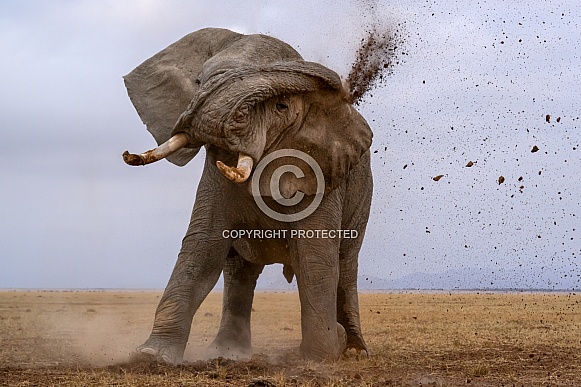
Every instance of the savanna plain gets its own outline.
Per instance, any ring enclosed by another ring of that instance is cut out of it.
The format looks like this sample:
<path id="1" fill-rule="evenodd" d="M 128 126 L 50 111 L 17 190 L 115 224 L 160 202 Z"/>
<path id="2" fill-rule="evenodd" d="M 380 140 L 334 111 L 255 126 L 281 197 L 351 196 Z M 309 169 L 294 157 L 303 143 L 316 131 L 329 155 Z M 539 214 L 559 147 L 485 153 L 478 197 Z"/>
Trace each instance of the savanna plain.
<path id="1" fill-rule="evenodd" d="M 337 362 L 315 363 L 301 359 L 298 354 L 300 339 L 300 310 L 298 294 L 291 292 L 257 292 L 252 315 L 254 355 L 248 360 L 204 359 L 204 349 L 214 337 L 219 326 L 221 310 L 221 293 L 211 293 L 195 316 L 184 364 L 177 366 L 140 362 L 131 356 L 131 351 L 147 338 L 161 291 L 0 291 L 0 386 L 81 386 L 104 385 L 139 386 L 454 386 L 466 385 L 487 386 L 581 386 L 581 293 L 503 293 L 481 292 L 360 294 L 360 304 L 363 333 L 372 353 L 369 358 L 350 350 Z"/>

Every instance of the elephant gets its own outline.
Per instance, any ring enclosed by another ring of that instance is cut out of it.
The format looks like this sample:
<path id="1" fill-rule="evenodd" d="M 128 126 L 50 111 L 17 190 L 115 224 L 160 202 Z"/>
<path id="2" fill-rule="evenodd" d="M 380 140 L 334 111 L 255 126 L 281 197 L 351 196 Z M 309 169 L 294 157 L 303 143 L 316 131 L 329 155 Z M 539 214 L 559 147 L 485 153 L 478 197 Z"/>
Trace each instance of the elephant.
<path id="1" fill-rule="evenodd" d="M 348 85 L 344 85 L 337 73 L 320 64 L 304 60 L 298 52 L 285 42 L 262 34 L 245 35 L 224 29 L 206 28 L 189 34 L 148 59 L 124 77 L 128 94 L 140 117 L 159 146 L 141 154 L 123 153 L 124 162 L 132 166 L 144 165 L 163 159 L 179 166 L 186 165 L 204 145 L 206 157 L 189 224 L 174 268 L 156 311 L 151 335 L 136 351 L 141 355 L 172 364 L 182 362 L 194 314 L 224 272 L 223 312 L 219 331 L 210 348 L 218 354 L 235 351 L 247 354 L 250 350 L 250 316 L 256 280 L 266 264 L 281 263 L 287 281 L 296 276 L 301 307 L 301 355 L 312 360 L 337 360 L 348 347 L 369 353 L 361 332 L 357 288 L 358 257 L 369 216 L 373 187 L 369 151 L 373 135 L 368 123 L 353 106 Z"/>

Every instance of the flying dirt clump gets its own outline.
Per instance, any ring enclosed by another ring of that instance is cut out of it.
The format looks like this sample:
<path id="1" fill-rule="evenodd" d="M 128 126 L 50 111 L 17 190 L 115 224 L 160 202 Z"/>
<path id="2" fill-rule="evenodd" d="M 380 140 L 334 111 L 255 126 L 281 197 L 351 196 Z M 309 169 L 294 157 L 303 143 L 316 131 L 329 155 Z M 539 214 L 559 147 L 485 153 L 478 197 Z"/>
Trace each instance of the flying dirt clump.
<path id="1" fill-rule="evenodd" d="M 378 27 L 374 27 L 367 32 L 367 36 L 361 40 L 361 44 L 358 50 L 356 59 L 352 66 L 346 81 L 347 82 L 351 103 L 359 105 L 365 95 L 371 90 L 385 82 L 387 76 L 392 74 L 394 64 L 399 63 L 397 60 L 397 51 L 403 42 L 401 37 L 397 29 L 387 29 L 382 32 Z"/>

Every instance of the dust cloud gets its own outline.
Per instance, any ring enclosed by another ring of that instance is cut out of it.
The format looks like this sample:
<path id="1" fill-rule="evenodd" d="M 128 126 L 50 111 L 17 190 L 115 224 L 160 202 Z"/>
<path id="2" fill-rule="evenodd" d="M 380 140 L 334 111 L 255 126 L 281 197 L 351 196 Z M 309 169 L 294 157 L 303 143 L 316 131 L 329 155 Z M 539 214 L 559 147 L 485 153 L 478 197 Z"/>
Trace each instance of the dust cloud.
<path id="1" fill-rule="evenodd" d="M 151 321 L 159 295 L 155 292 L 125 292 L 73 291 L 63 290 L 61 291 L 17 291 L 0 293 L 0 332 L 10 332 L 7 336 L 0 333 L 0 343 L 5 344 L 5 349 L 0 351 L 0 364 L 35 367 L 67 365 L 92 366 L 103 366 L 127 361 L 133 349 L 146 339 L 151 329 Z"/>
<path id="2" fill-rule="evenodd" d="M 299 51 L 306 60 L 317 62 L 335 71 L 340 75 L 351 103 L 359 106 L 364 99 L 371 96 L 370 91 L 383 85 L 393 72 L 396 65 L 402 63 L 407 51 L 406 43 L 409 39 L 407 23 L 393 7 L 379 5 L 376 0 L 355 0 L 341 7 L 329 9 L 329 19 L 334 21 L 320 26 L 320 20 L 313 18 L 318 14 L 314 5 L 311 13 L 302 22 L 318 25 L 319 30 L 306 32 L 309 44 L 304 44 L 305 39 L 293 41 L 291 36 L 279 35 L 275 36 L 286 41 Z"/>
<path id="3" fill-rule="evenodd" d="M 405 29 L 401 23 L 395 21 L 392 16 L 383 13 L 375 0 L 357 0 L 357 8 L 360 16 L 365 22 L 360 28 L 364 31 L 355 53 L 355 58 L 351 65 L 348 76 L 345 81 L 351 102 L 358 106 L 366 97 L 371 96 L 371 91 L 385 83 L 388 76 L 393 73 L 395 65 L 400 63 L 400 54 L 405 54 L 403 50 Z"/>
<path id="4" fill-rule="evenodd" d="M 135 363 L 144 360 L 135 355 L 134 350 L 146 340 L 151 331 L 154 313 L 161 295 L 159 291 L 64 291 L 26 291 L 0 292 L 0 365 L 35 368 L 44 367 L 104 367 Z M 297 293 L 276 294 L 273 302 L 271 294 L 259 293 L 255 297 L 253 328 L 254 353 L 273 364 L 293 356 L 300 343 L 300 308 Z M 195 315 L 192 330 L 184 356 L 186 362 L 206 361 L 216 357 L 207 348 L 215 337 L 220 323 L 222 303 L 222 293 L 212 291 Z M 290 316 L 290 321 L 280 322 L 278 318 L 282 312 Z M 233 359 L 242 360 L 249 357 L 232 355 Z M 277 305 L 280 299 L 286 300 L 284 306 Z M 276 309 L 274 314 L 264 313 Z"/>
<path id="5" fill-rule="evenodd" d="M 346 81 L 348 87 L 351 103 L 359 105 L 365 96 L 373 89 L 379 86 L 386 81 L 386 77 L 392 73 L 394 65 L 398 62 L 397 56 L 398 50 L 403 42 L 398 30 L 394 28 L 382 28 L 375 26 L 367 31 L 366 37 L 361 39 L 361 43 L 357 53 L 356 59 L 352 66 Z"/>
<path id="6" fill-rule="evenodd" d="M 61 310 L 48 316 L 43 336 L 47 338 L 55 338 L 59 341 L 46 343 L 51 347 L 52 359 L 47 359 L 62 364 L 79 364 L 99 367 L 124 362 L 128 360 L 133 349 L 147 337 L 148 330 L 145 325 L 142 329 L 128 330 L 127 327 L 132 323 L 126 320 L 123 315 L 116 315 L 109 313 L 103 313 L 102 308 L 88 306 L 82 311 L 74 311 L 65 305 Z"/>

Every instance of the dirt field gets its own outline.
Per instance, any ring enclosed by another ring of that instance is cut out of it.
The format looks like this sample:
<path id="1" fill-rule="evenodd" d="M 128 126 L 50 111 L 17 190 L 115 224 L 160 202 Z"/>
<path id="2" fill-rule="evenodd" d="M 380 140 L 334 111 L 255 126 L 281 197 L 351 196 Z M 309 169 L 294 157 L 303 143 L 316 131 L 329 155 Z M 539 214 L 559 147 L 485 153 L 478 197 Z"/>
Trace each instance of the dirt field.
<path id="1" fill-rule="evenodd" d="M 363 294 L 360 298 L 363 333 L 372 352 L 371 358 L 359 358 L 353 351 L 336 363 L 318 364 L 301 360 L 297 354 L 300 332 L 298 295 L 293 293 L 260 293 L 256 295 L 253 317 L 253 341 L 256 354 L 252 359 L 237 361 L 222 359 L 204 360 L 203 349 L 213 339 L 219 324 L 222 295 L 213 293 L 196 315 L 186 355 L 186 364 L 178 367 L 130 362 L 130 351 L 147 338 L 160 292 L 20 292 L 0 291 L 0 386 L 18 386 L 49 385 L 204 386 L 409 386 L 509 385 L 538 386 L 581 386 L 581 294 L 476 294 Z"/>

